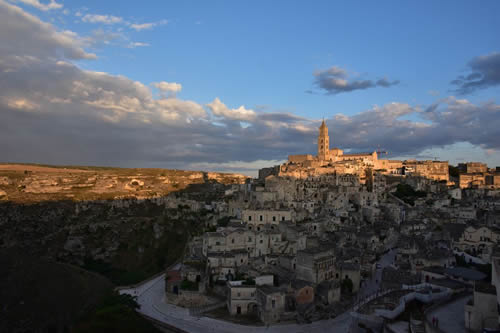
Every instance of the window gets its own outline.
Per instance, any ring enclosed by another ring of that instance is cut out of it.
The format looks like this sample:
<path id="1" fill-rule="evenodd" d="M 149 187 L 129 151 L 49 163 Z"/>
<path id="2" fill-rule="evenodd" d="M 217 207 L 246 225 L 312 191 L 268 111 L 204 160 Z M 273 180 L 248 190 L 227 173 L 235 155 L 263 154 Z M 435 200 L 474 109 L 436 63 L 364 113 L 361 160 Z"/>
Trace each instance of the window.
<path id="1" fill-rule="evenodd" d="M 263 221 L 263 217 L 261 214 L 259 217 L 260 222 L 261 221 Z"/>
<path id="2" fill-rule="evenodd" d="M 234 239 L 231 239 L 231 243 L 235 244 L 234 243 Z"/>
<path id="3" fill-rule="evenodd" d="M 260 241 L 261 245 L 263 242 L 262 238 Z"/>
<path id="4" fill-rule="evenodd" d="M 252 237 L 248 237 L 248 242 L 252 242 Z"/>
<path id="5" fill-rule="evenodd" d="M 248 221 L 251 221 L 252 219 L 252 217 L 250 216 L 248 216 Z"/>
<path id="6" fill-rule="evenodd" d="M 273 216 L 272 219 L 273 222 L 277 221 L 276 220 L 276 216 Z"/>
<path id="7" fill-rule="evenodd" d="M 239 298 L 241 296 L 240 292 L 238 292 L 237 295 Z"/>
<path id="8" fill-rule="evenodd" d="M 285 217 L 283 215 L 282 217 L 282 221 L 285 221 Z"/>
<path id="9" fill-rule="evenodd" d="M 272 308 L 275 308 L 275 301 L 273 298 L 272 303 Z"/>
<path id="10" fill-rule="evenodd" d="M 216 245 L 220 245 L 220 242 L 218 241 L 216 241 Z"/>

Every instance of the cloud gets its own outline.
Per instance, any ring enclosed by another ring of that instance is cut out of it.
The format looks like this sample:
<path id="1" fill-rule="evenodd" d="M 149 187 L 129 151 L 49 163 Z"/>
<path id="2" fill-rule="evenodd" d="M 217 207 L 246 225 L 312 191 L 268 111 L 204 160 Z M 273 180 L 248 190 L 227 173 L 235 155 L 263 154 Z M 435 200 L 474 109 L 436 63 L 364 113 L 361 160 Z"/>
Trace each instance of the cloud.
<path id="1" fill-rule="evenodd" d="M 108 31 L 101 29 L 97 29 L 92 31 L 90 35 L 85 37 L 80 38 L 80 39 L 86 47 L 101 47 L 104 45 L 108 45 L 116 41 L 120 41 L 123 42 L 127 39 L 120 33 Z"/>
<path id="2" fill-rule="evenodd" d="M 468 65 L 470 72 L 467 76 L 461 75 L 454 80 L 450 83 L 457 86 L 456 92 L 461 95 L 469 94 L 479 89 L 484 89 L 500 85 L 500 52 L 495 52 L 490 54 L 476 57 L 471 60 Z"/>
<path id="3" fill-rule="evenodd" d="M 152 29 L 154 27 L 154 23 L 144 23 L 142 24 L 131 24 L 130 27 L 135 30 L 137 31 L 146 30 Z"/>
<path id="4" fill-rule="evenodd" d="M 155 87 L 160 91 L 160 95 L 164 97 L 170 97 L 174 96 L 179 92 L 182 90 L 182 85 L 178 83 L 172 82 L 174 83 L 170 83 L 165 81 L 160 81 L 162 82 L 156 82 L 152 84 Z"/>
<path id="5" fill-rule="evenodd" d="M 132 42 L 130 43 L 129 43 L 127 47 L 130 48 L 143 47 L 147 47 L 151 45 L 149 43 L 139 42 Z"/>
<path id="6" fill-rule="evenodd" d="M 130 28 L 131 28 L 137 31 L 148 30 L 149 30 L 157 26 L 166 25 L 168 22 L 168 20 L 160 20 L 162 21 L 146 23 L 138 24 L 130 24 Z"/>
<path id="7" fill-rule="evenodd" d="M 32 111 L 38 109 L 39 109 L 39 105 L 33 103 L 28 100 L 20 98 L 21 99 L 12 99 L 6 98 L 4 103 L 6 103 L 8 107 L 19 110 L 28 111 Z"/>
<path id="8" fill-rule="evenodd" d="M 256 119 L 256 115 L 255 111 L 246 109 L 243 105 L 236 109 L 229 109 L 225 104 L 221 102 L 219 98 L 215 98 L 213 102 L 206 105 L 212 112 L 216 116 L 222 117 L 226 119 L 233 120 L 245 121 L 250 122 Z"/>
<path id="9" fill-rule="evenodd" d="M 403 103 L 391 103 L 380 107 L 376 106 L 369 110 L 361 112 L 353 116 L 337 115 L 331 120 L 327 122 L 334 136 L 330 141 L 334 144 L 343 147 L 349 147 L 359 150 L 372 150 L 379 146 L 389 150 L 393 155 L 415 154 L 425 149 L 449 145 L 460 142 L 468 142 L 486 149 L 500 149 L 500 134 L 497 129 L 500 124 L 500 106 L 494 103 L 488 103 L 476 105 L 466 100 L 453 97 L 447 97 L 424 109 L 417 108 Z M 416 120 L 407 120 L 411 118 Z"/>
<path id="10" fill-rule="evenodd" d="M 314 84 L 328 94 L 332 95 L 336 94 L 377 87 L 388 87 L 399 84 L 399 80 L 391 81 L 386 78 L 379 79 L 375 81 L 369 80 L 350 80 L 347 71 L 337 66 L 333 66 L 325 70 L 319 70 L 314 72 L 313 75 L 315 77 Z M 312 93 L 312 91 L 308 91 L 306 92 Z"/>
<path id="11" fill-rule="evenodd" d="M 105 15 L 91 14 L 87 14 L 83 16 L 82 20 L 83 22 L 92 23 L 96 23 L 109 24 L 107 25 L 121 23 L 123 22 L 123 18 L 111 15 Z"/>
<path id="12" fill-rule="evenodd" d="M 55 9 L 59 9 L 63 8 L 63 4 L 58 3 L 54 0 L 49 0 L 51 1 L 47 4 L 43 4 L 38 0 L 15 0 L 15 2 L 20 2 L 24 4 L 32 6 L 38 9 L 43 11 L 47 11 Z"/>
<path id="13" fill-rule="evenodd" d="M 83 49 L 84 42 L 79 38 L 77 34 L 71 31 L 59 31 L 52 25 L 42 21 L 36 17 L 24 11 L 20 8 L 0 0 L 0 39 L 2 42 L 2 47 L 0 47 L 0 59 L 6 61 L 5 57 L 15 57 L 17 63 L 21 63 L 24 57 L 36 57 L 36 59 L 54 57 L 62 57 L 75 60 L 82 59 L 96 59 L 96 54 L 88 53 Z"/>
<path id="14" fill-rule="evenodd" d="M 0 156 L 7 161 L 71 164 L 111 165 L 127 167 L 162 167 L 184 169 L 240 170 L 246 173 L 255 173 L 255 169 L 285 160 L 288 154 L 316 153 L 315 143 L 320 120 L 297 116 L 287 112 L 272 112 L 251 106 L 227 105 L 217 97 L 207 105 L 191 100 L 172 98 L 166 94 L 189 88 L 167 80 L 148 85 L 123 76 L 83 69 L 71 62 L 89 57 L 81 45 L 85 44 L 81 37 L 71 32 L 62 32 L 17 8 L 0 1 L 0 36 L 5 45 L 0 50 Z M 500 150 L 500 106 L 494 103 L 474 104 L 467 100 L 450 97 L 438 101 L 426 108 L 419 108 L 403 103 L 391 103 L 366 110 L 351 116 L 339 114 L 327 120 L 330 130 L 332 146 L 357 150 L 371 150 L 379 146 L 390 151 L 391 156 L 416 153 L 435 147 L 466 141 L 492 152 Z M 155 95 L 156 88 L 165 95 Z"/>

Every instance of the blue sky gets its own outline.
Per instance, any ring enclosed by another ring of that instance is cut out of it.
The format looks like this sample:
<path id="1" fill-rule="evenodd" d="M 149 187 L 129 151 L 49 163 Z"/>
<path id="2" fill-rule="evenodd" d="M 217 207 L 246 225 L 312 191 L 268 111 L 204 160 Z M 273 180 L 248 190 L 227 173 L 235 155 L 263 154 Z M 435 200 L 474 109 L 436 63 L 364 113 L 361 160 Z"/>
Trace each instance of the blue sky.
<path id="1" fill-rule="evenodd" d="M 437 136 L 433 143 L 427 130 L 424 138 L 409 142 L 407 151 L 401 145 L 391 146 L 396 138 L 380 139 L 375 130 L 372 139 L 358 141 L 350 139 L 335 117 L 339 114 L 357 119 L 378 108 L 385 111 L 392 102 L 406 110 L 391 120 L 396 128 L 433 124 L 433 133 L 441 131 L 443 123 L 420 112 L 434 105 L 445 113 L 460 106 L 464 119 L 473 112 L 482 112 L 478 118 L 487 123 L 499 121 L 498 96 L 500 89 L 500 65 L 497 61 L 500 39 L 500 2 L 496 1 L 385 1 L 313 2 L 285 1 L 140 1 L 51 1 L 53 8 L 44 8 L 50 1 L 26 0 L 2 1 L 4 14 L 14 6 L 48 24 L 58 33 L 71 31 L 72 45 L 55 45 L 57 58 L 65 48 L 77 47 L 96 57 L 76 56 L 59 56 L 80 70 L 107 73 L 110 78 L 123 77 L 132 82 L 136 80 L 152 91 L 154 100 L 165 98 L 153 85 L 158 82 L 179 83 L 183 88 L 175 91 L 165 90 L 166 97 L 195 103 L 205 110 L 203 121 L 223 124 L 227 136 L 248 141 L 246 126 L 273 141 L 265 153 L 219 155 L 215 160 L 204 160 L 202 152 L 192 151 L 182 162 L 148 156 L 137 156 L 130 160 L 103 159 L 89 149 L 88 160 L 58 156 L 56 162 L 119 164 L 130 166 L 198 167 L 231 169 L 230 165 L 245 162 L 254 166 L 282 160 L 290 153 L 314 152 L 314 132 L 318 121 L 325 116 L 331 129 L 332 140 L 345 148 L 366 149 L 382 146 L 394 154 L 390 157 L 444 154 L 452 162 L 462 161 L 466 153 L 491 165 L 500 164 L 500 160 L 492 129 L 479 140 L 472 133 L 447 139 Z M 282 127 L 260 119 L 262 115 L 291 115 L 302 117 L 300 124 L 311 130 L 302 136 L 284 132 L 281 128 L 291 129 L 290 121 L 281 121 Z M 245 120 L 215 111 L 209 105 L 219 99 L 230 113 L 242 106 L 259 117 Z M 477 72 L 483 76 L 474 88 L 449 83 L 461 76 Z M 466 120 L 447 130 L 453 133 L 472 129 Z M 304 145 L 286 146 L 287 142 L 294 137 L 307 140 Z M 8 56 L 40 51 L 18 47 Z M 29 160 L 30 153 L 28 149 L 25 154 L 10 155 L 16 159 Z M 114 129 L 119 124 L 134 127 L 129 119 L 113 123 Z M 72 114 L 57 114 L 58 121 L 76 116 Z M 28 99 L 42 111 L 48 105 Z M 383 132 L 390 136 L 389 124 L 385 121 Z M 25 70 L 34 72 L 43 67 L 39 64 Z M 381 119 L 375 117 L 370 125 L 376 127 Z M 43 157 L 31 155 L 33 159 L 44 163 Z M 477 68 L 470 67 L 475 58 L 478 64 Z M 4 96 L 14 106 L 12 97 Z M 130 92 L 119 91 L 131 98 Z M 86 100 L 82 105 L 95 105 Z M 39 128 L 39 133 L 51 130 Z M 80 139 L 75 144 L 85 144 Z"/>

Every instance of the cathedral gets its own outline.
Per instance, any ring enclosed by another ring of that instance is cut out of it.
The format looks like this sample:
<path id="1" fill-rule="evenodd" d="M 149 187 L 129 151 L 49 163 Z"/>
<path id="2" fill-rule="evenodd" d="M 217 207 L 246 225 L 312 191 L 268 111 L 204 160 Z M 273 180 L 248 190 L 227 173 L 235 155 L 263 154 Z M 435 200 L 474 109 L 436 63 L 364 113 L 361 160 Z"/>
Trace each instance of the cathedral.
<path id="1" fill-rule="evenodd" d="M 319 129 L 319 133 L 317 141 L 318 149 L 316 158 L 312 155 L 290 155 L 288 159 L 290 162 L 307 164 L 311 166 L 320 166 L 329 164 L 333 162 L 350 161 L 360 161 L 369 164 L 374 164 L 378 161 L 377 151 L 370 153 L 344 154 L 343 150 L 339 148 L 330 149 L 330 142 L 328 128 L 324 120 L 323 120 Z"/>

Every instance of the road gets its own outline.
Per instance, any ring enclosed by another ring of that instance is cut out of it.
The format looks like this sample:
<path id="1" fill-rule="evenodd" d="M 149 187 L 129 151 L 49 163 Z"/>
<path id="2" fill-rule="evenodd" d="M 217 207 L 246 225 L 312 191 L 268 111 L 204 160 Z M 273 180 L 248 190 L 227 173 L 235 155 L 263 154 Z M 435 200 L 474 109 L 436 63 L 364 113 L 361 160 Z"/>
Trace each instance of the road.
<path id="1" fill-rule="evenodd" d="M 186 331 L 195 333 L 214 332 L 259 332 L 298 333 L 315 331 L 320 332 L 347 332 L 351 319 L 349 313 L 345 313 L 333 319 L 314 322 L 310 324 L 293 324 L 275 325 L 267 327 L 259 327 L 245 326 L 211 318 L 203 317 L 199 318 L 190 315 L 188 309 L 183 308 L 166 303 L 164 297 L 164 274 L 152 280 L 147 282 L 147 286 L 142 285 L 137 288 L 123 289 L 119 293 L 126 293 L 138 297 L 137 300 L 140 305 L 140 312 L 151 317 Z"/>
<path id="2" fill-rule="evenodd" d="M 290 324 L 274 325 L 267 327 L 261 326 L 257 327 L 241 325 L 211 318 L 191 316 L 188 309 L 169 304 L 165 302 L 165 283 L 163 274 L 134 288 L 122 289 L 118 292 L 137 296 L 137 300 L 140 305 L 140 312 L 158 320 L 192 333 L 217 332 L 247 332 L 251 333 L 264 332 L 289 333 L 313 332 L 347 332 L 351 323 L 351 317 L 349 311 L 333 319 L 317 321 L 309 324 Z M 364 295 L 368 295 L 377 291 L 380 285 L 381 275 L 381 269 L 378 269 L 376 273 L 372 279 L 366 283 L 360 291 Z M 381 257 L 379 262 L 382 267 L 388 266 L 393 262 L 395 254 L 394 249 Z"/>
<path id="3" fill-rule="evenodd" d="M 375 293 L 380 288 L 382 277 L 382 271 L 384 267 L 390 266 L 394 261 L 397 250 L 393 249 L 381 256 L 379 261 L 380 269 L 376 269 L 375 273 L 369 280 L 365 280 L 364 284 L 360 289 L 358 293 L 358 298 L 364 298 Z"/>
<path id="4" fill-rule="evenodd" d="M 432 320 L 432 317 L 437 317 L 439 321 L 439 328 L 443 331 L 447 333 L 466 333 L 465 322 L 465 315 L 464 313 L 465 305 L 471 297 L 470 295 L 463 297 L 458 299 L 452 302 L 442 306 L 427 314 L 428 319 Z"/>

